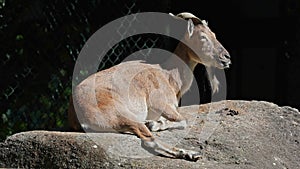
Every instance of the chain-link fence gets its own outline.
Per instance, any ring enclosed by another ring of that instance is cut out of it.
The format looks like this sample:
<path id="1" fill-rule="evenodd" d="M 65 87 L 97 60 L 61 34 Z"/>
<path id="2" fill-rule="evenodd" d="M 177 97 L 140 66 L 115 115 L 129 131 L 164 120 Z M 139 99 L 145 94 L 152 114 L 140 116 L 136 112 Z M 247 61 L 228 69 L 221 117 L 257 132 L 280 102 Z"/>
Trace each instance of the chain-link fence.
<path id="1" fill-rule="evenodd" d="M 146 11 L 153 11 L 168 12 L 168 0 L 163 1 L 139 2 L 132 0 L 123 1 L 117 0 L 106 1 L 98 0 L 81 1 L 75 0 L 66 0 L 42 1 L 36 0 L 30 1 L 16 0 L 12 1 L 0 0 L 0 31 L 1 43 L 0 58 L 1 71 L 0 90 L 1 121 L 0 138 L 1 140 L 14 133 L 31 129 L 64 130 L 67 126 L 67 119 L 66 115 L 69 98 L 71 94 L 71 82 L 74 64 L 81 49 L 89 37 L 102 26 L 113 20 L 128 14 Z M 161 36 L 153 35 L 140 35 L 127 38 L 111 48 L 104 58 L 99 66 L 99 69 L 105 69 L 122 61 L 125 57 L 137 50 L 162 46 Z M 120 36 L 122 36 L 122 28 L 130 24 L 131 20 L 125 20 L 120 27 Z"/>

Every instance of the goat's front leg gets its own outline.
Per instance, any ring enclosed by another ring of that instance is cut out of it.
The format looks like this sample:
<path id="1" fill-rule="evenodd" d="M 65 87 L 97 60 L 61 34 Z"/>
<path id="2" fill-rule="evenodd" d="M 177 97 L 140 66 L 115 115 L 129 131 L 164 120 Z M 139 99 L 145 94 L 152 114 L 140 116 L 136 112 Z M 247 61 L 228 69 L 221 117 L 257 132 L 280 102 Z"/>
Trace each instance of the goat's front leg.
<path id="1" fill-rule="evenodd" d="M 165 117 L 160 117 L 159 120 L 156 121 L 152 120 L 147 120 L 145 121 L 145 125 L 150 129 L 148 130 L 155 131 L 159 131 L 171 129 L 185 129 L 185 128 L 187 125 L 186 120 L 184 120 L 177 122 L 170 121 L 164 118 Z"/>
<path id="2" fill-rule="evenodd" d="M 147 120 L 145 123 L 146 126 L 152 131 L 158 131 L 170 129 L 184 129 L 187 125 L 186 119 L 181 115 L 178 112 L 175 106 L 167 105 L 166 105 L 163 110 L 157 109 L 156 110 L 156 111 L 161 112 L 161 116 L 157 121 L 153 120 Z"/>

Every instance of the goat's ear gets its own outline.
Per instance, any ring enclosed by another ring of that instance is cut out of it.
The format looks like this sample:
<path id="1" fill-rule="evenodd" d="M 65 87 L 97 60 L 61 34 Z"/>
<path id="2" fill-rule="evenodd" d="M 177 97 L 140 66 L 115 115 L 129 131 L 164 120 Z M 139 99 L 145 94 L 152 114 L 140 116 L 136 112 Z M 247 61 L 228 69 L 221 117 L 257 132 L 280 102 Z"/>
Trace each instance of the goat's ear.
<path id="1" fill-rule="evenodd" d="M 194 30 L 194 25 L 192 19 L 189 19 L 188 21 L 188 25 L 187 30 L 189 35 L 189 39 L 192 35 Z"/>

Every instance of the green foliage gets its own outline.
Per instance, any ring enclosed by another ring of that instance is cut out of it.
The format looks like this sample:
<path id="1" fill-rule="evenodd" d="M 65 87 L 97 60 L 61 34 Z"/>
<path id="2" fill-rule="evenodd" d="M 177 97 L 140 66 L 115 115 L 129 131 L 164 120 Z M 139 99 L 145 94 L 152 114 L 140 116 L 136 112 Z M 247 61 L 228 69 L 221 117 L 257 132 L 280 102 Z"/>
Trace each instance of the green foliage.
<path id="1" fill-rule="evenodd" d="M 67 130 L 67 119 L 66 114 L 71 93 L 73 67 L 81 49 L 89 37 L 102 26 L 111 21 L 124 15 L 141 11 L 136 1 L 124 1 L 114 0 L 110 1 L 94 0 L 85 1 L 71 0 L 47 0 L 43 1 L 37 0 L 28 1 L 20 0 L 12 0 L 10 1 L 0 0 L 0 66 L 0 111 L 1 115 L 0 124 L 0 140 L 5 139 L 9 135 L 22 131 L 39 129 L 48 130 Z M 118 46 L 113 47 L 107 54 L 103 62 L 99 67 L 101 69 L 107 68 L 121 61 L 123 56 L 127 56 L 138 49 L 152 47 L 156 41 L 150 41 L 143 43 L 144 41 L 131 38 L 123 42 Z M 157 3 L 162 2 L 157 0 L 157 2 L 141 3 L 139 5 L 152 10 L 154 5 L 160 7 Z M 85 76 L 90 73 L 85 70 L 80 70 L 80 76 Z"/>
<path id="2" fill-rule="evenodd" d="M 30 2 L 21 0 L 8 1 L 0 0 L 0 37 L 1 48 L 0 55 L 1 73 L 0 94 L 1 119 L 0 140 L 4 140 L 7 136 L 17 132 L 36 129 L 65 130 L 67 127 L 66 113 L 68 108 L 68 103 L 71 92 L 71 85 L 72 69 L 76 58 L 81 48 L 91 33 L 86 27 L 90 26 L 83 19 L 87 17 L 85 10 L 79 10 L 80 5 L 76 0 L 72 1 L 66 5 L 66 1 L 41 1 L 35 0 Z"/>

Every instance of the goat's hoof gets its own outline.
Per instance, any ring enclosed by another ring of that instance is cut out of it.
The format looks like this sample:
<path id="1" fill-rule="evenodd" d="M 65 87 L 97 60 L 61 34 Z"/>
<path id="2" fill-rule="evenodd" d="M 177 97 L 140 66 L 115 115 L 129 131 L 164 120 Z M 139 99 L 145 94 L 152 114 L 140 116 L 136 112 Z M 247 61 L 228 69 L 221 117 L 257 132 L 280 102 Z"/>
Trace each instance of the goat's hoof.
<path id="1" fill-rule="evenodd" d="M 159 131 L 167 129 L 168 128 L 164 128 L 163 125 L 164 125 L 163 121 L 158 120 L 160 121 L 158 121 L 149 120 L 145 121 L 145 124 L 150 131 Z"/>
<path id="2" fill-rule="evenodd" d="M 146 123 L 144 123 L 149 130 L 152 131 L 159 131 L 160 129 L 158 126 L 156 121 L 148 120 L 146 121 L 144 122 Z"/>
<path id="3" fill-rule="evenodd" d="M 201 153 L 199 152 L 188 150 L 181 150 L 180 153 L 181 158 L 186 159 L 184 160 L 192 161 L 196 162 L 200 157 L 201 159 Z"/>
<path id="4" fill-rule="evenodd" d="M 197 152 L 192 153 L 190 154 L 191 153 L 186 154 L 186 158 L 184 158 L 190 161 L 197 161 L 200 157 L 201 159 L 201 153 Z"/>

